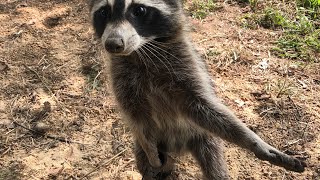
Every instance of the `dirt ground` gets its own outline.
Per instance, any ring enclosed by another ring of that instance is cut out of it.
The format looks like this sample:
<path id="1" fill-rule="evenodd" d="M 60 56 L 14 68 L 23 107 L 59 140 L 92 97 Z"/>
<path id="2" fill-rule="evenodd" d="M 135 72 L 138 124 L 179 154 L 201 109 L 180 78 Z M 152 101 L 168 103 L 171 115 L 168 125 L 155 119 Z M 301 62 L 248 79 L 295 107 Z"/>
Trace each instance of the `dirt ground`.
<path id="1" fill-rule="evenodd" d="M 129 131 L 123 124 L 108 87 L 108 74 L 104 71 L 106 58 L 102 54 L 90 24 L 85 0 L 0 0 L 0 179 L 139 179 L 132 152 L 132 139 Z M 190 18 L 191 35 L 199 51 L 208 62 L 212 76 L 217 86 L 217 94 L 248 126 L 265 140 L 286 153 L 307 161 L 308 167 L 304 173 L 294 173 L 258 160 L 252 154 L 231 144 L 225 143 L 225 154 L 232 179 L 258 180 L 263 179 L 320 179 L 320 64 L 278 58 L 270 53 L 274 41 L 281 35 L 281 31 L 273 31 L 260 28 L 254 30 L 241 28 L 241 17 L 249 8 L 237 3 L 225 3 L 221 1 L 217 10 L 202 21 Z M 201 179 L 201 173 L 195 161 L 189 156 L 177 158 L 178 164 L 176 170 L 182 180 Z"/>

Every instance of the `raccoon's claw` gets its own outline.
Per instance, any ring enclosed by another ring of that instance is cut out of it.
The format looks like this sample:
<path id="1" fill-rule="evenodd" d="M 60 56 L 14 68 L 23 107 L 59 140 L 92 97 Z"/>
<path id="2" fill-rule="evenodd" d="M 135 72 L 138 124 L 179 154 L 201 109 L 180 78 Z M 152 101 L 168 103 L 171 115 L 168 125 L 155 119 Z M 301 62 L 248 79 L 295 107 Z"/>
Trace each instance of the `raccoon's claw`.
<path id="1" fill-rule="evenodd" d="M 288 170 L 298 172 L 303 172 L 307 166 L 307 164 L 306 163 L 295 158 L 278 151 L 272 150 L 268 151 L 272 154 L 273 154 L 272 158 L 269 161 L 269 162 L 275 165 L 281 166 Z"/>
<path id="2" fill-rule="evenodd" d="M 307 166 L 307 164 L 306 163 L 288 155 L 278 150 L 267 144 L 261 145 L 256 144 L 255 147 L 256 147 L 254 151 L 253 151 L 255 154 L 259 159 L 268 161 L 272 164 L 282 167 L 283 167 L 288 170 L 298 172 L 303 172 Z"/>

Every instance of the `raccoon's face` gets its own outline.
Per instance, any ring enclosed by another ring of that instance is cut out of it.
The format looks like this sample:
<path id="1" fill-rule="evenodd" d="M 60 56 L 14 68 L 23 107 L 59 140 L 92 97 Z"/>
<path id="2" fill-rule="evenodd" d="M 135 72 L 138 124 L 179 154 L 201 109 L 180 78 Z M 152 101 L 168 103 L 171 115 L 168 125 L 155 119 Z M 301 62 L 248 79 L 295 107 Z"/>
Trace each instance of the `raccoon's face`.
<path id="1" fill-rule="evenodd" d="M 160 41 L 166 38 L 175 36 L 181 29 L 179 18 L 179 13 L 181 9 L 180 0 L 91 0 L 90 5 L 93 24 L 96 34 L 101 40 L 106 51 L 112 55 L 119 56 L 126 56 L 137 50 L 145 44 L 152 41 Z"/>

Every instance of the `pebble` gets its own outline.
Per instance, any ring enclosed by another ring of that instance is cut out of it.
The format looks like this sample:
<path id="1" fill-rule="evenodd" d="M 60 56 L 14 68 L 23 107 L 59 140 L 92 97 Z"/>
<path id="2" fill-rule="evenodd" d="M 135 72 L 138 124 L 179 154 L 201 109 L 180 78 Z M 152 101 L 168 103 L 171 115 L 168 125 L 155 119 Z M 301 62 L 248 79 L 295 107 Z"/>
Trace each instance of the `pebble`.
<path id="1" fill-rule="evenodd" d="M 33 128 L 33 130 L 34 130 L 40 133 L 46 133 L 50 128 L 46 123 L 40 122 L 36 124 Z"/>

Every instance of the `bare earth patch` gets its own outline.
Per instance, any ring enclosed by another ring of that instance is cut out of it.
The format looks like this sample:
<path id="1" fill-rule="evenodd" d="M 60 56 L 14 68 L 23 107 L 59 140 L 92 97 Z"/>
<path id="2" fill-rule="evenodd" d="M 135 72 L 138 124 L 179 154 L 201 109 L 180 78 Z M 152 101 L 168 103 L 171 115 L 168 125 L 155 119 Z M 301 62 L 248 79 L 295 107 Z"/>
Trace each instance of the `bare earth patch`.
<path id="1" fill-rule="evenodd" d="M 105 61 L 90 25 L 87 8 L 84 0 L 58 0 L 54 1 L 34 0 L 25 1 L 15 0 L 0 0 L 0 179 L 141 179 L 136 169 L 132 151 L 132 139 L 129 131 L 123 123 L 109 90 Z M 207 60 L 209 69 L 216 85 L 217 93 L 230 108 L 252 129 L 269 143 L 289 154 L 306 161 L 309 167 L 301 174 L 290 172 L 256 159 L 253 155 L 233 145 L 226 143 L 225 152 L 232 179 L 258 180 L 263 179 L 320 179 L 320 63 L 309 63 L 277 58 L 269 52 L 273 42 L 279 37 L 280 32 L 259 28 L 255 30 L 241 28 L 240 18 L 247 9 L 239 4 L 218 2 L 221 7 L 201 21 L 190 18 L 191 35 L 199 51 Z M 201 173 L 194 160 L 188 155 L 177 160 L 177 179 L 201 179 Z"/>

